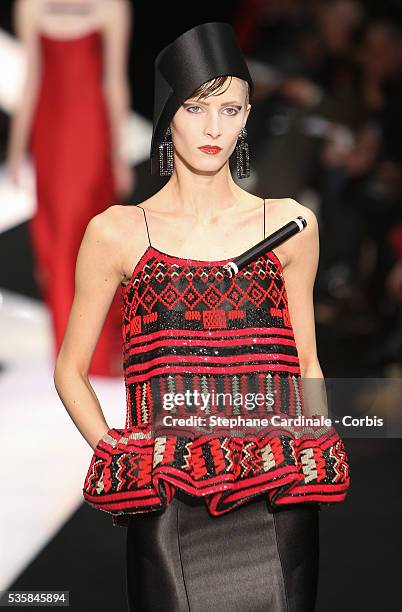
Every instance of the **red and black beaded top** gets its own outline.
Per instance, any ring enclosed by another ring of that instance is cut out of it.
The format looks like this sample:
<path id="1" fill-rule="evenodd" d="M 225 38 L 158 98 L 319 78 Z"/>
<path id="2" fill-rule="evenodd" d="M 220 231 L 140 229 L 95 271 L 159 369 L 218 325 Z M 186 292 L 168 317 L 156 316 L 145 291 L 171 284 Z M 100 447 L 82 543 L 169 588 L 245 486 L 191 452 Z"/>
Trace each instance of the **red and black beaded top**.
<path id="1" fill-rule="evenodd" d="M 114 525 L 126 525 L 129 514 L 158 510 L 169 504 L 178 487 L 193 496 L 203 496 L 211 514 L 218 516 L 264 492 L 272 505 L 306 502 L 331 503 L 344 501 L 349 485 L 348 459 L 341 439 L 333 427 L 303 428 L 303 435 L 290 427 L 270 427 L 257 433 L 240 432 L 205 434 L 201 428 L 194 436 L 194 430 L 162 428 L 164 397 L 198 391 L 208 397 L 218 394 L 248 394 L 275 395 L 275 405 L 260 404 L 258 416 L 267 411 L 295 417 L 303 413 L 303 399 L 300 389 L 300 364 L 288 308 L 287 294 L 281 262 L 273 251 L 266 252 L 229 279 L 221 267 L 230 260 L 204 261 L 178 257 L 163 252 L 154 247 L 149 238 L 149 245 L 138 262 L 128 283 L 122 286 L 123 361 L 127 406 L 125 429 L 110 428 L 96 446 L 85 480 L 83 491 L 84 499 L 93 506 L 112 513 Z M 191 414 L 191 406 L 172 409 L 176 417 Z M 208 414 L 218 409 L 212 400 L 203 413 Z M 142 208 L 148 233 L 147 215 Z M 265 234 L 265 203 L 264 199 L 264 238 Z"/>

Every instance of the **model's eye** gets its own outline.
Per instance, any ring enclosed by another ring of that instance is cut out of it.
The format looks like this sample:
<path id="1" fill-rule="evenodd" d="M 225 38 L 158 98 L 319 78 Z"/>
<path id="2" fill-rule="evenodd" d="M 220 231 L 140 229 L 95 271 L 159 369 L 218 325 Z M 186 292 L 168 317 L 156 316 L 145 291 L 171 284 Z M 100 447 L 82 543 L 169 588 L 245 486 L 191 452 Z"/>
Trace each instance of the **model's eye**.
<path id="1" fill-rule="evenodd" d="M 232 107 L 227 107 L 223 109 L 225 113 L 225 114 L 230 115 L 237 115 L 240 110 L 240 108 Z"/>
<path id="2" fill-rule="evenodd" d="M 198 112 L 202 110 L 201 107 L 194 105 L 192 106 L 190 106 L 186 107 L 186 110 L 192 113 L 197 114 Z"/>

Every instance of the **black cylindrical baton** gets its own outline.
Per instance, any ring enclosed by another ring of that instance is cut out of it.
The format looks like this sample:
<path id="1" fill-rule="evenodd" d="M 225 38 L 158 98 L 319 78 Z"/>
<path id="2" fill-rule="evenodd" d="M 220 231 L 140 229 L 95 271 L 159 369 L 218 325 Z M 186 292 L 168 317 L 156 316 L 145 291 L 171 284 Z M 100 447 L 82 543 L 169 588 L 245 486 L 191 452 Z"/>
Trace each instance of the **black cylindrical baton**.
<path id="1" fill-rule="evenodd" d="M 306 219 L 299 215 L 297 218 L 289 222 L 249 249 L 232 261 L 226 263 L 223 267 L 225 273 L 229 278 L 236 274 L 251 261 L 257 258 L 264 253 L 271 250 L 279 245 L 295 234 L 301 231 L 306 227 L 307 223 Z"/>

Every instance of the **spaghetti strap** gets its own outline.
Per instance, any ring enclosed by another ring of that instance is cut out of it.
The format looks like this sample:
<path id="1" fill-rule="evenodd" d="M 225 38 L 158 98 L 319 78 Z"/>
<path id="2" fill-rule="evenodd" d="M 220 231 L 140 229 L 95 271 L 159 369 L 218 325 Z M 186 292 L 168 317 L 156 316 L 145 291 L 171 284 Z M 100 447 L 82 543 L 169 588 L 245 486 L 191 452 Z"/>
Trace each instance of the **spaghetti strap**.
<path id="1" fill-rule="evenodd" d="M 266 213 L 265 210 L 266 210 L 265 205 L 265 197 L 264 200 L 264 217 L 263 222 L 264 229 L 263 231 L 264 233 L 263 236 L 265 240 L 265 231 L 266 233 L 265 222 Z"/>
<path id="2" fill-rule="evenodd" d="M 148 237 L 149 242 L 149 246 L 153 246 L 151 244 L 149 232 L 147 220 L 145 210 L 141 207 L 143 206 L 137 205 L 137 207 L 142 209 L 143 211 L 145 221 Z"/>

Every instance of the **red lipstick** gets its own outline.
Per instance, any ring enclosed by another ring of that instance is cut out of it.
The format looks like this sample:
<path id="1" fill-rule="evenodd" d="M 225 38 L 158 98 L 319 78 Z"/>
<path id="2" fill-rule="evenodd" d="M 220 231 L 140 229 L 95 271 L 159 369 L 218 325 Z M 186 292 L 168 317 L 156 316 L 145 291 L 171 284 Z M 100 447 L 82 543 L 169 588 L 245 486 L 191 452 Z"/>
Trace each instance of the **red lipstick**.
<path id="1" fill-rule="evenodd" d="M 198 147 L 201 151 L 205 153 L 210 155 L 214 155 L 218 153 L 222 150 L 222 148 L 218 146 L 206 145 L 204 146 Z"/>

